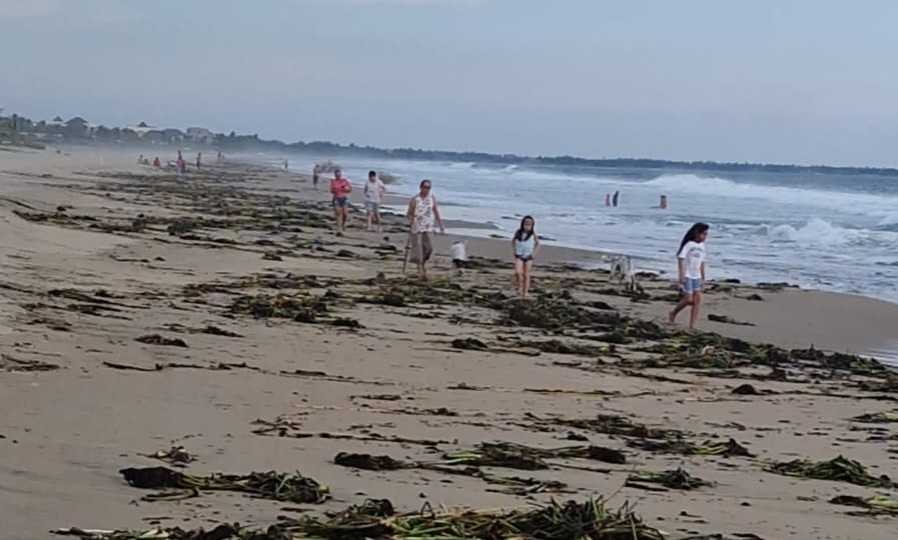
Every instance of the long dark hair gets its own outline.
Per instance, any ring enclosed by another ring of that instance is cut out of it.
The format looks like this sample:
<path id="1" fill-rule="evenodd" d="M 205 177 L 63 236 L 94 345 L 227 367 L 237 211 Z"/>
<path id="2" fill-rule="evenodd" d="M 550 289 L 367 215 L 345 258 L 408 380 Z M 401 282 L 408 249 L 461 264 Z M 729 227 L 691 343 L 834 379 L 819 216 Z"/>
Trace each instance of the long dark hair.
<path id="1" fill-rule="evenodd" d="M 535 234 L 535 220 L 532 216 L 526 215 L 521 221 L 519 229 L 516 232 L 514 238 L 517 241 L 525 241 L 530 239 L 533 234 Z M 532 227 L 530 232 L 524 230 L 524 224 L 529 219 L 532 223 Z M 526 233 L 526 237 L 524 236 Z"/>
<path id="2" fill-rule="evenodd" d="M 709 225 L 704 223 L 699 222 L 692 225 L 686 233 L 683 238 L 678 252 L 679 253 L 688 242 L 692 241 L 696 241 L 696 238 L 701 234 L 709 230 Z"/>

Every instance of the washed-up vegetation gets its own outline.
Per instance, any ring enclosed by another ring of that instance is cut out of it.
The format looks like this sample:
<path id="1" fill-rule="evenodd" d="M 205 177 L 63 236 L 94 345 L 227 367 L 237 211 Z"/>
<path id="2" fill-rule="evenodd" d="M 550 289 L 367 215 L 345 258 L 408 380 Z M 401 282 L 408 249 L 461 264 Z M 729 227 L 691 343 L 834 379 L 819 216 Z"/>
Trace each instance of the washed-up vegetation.
<path id="1" fill-rule="evenodd" d="M 631 487 L 640 488 L 644 489 L 644 484 L 657 484 L 669 489 L 682 490 L 691 490 L 712 485 L 711 483 L 697 477 L 692 476 L 682 468 L 673 470 L 669 470 L 658 473 L 648 472 L 641 472 L 632 474 L 627 477 L 626 486 Z"/>
<path id="2" fill-rule="evenodd" d="M 320 504 L 329 498 L 329 490 L 313 479 L 299 474 L 287 474 L 272 472 L 261 473 L 255 472 L 248 475 L 220 475 L 202 476 L 190 475 L 163 467 L 151 467 L 147 468 L 127 468 L 120 471 L 127 483 L 133 487 L 141 489 L 194 489 L 202 491 L 232 491 L 246 493 L 259 497 L 288 502 Z"/>
<path id="3" fill-rule="evenodd" d="M 872 516 L 879 515 L 885 515 L 898 516 L 898 501 L 891 498 L 880 495 L 868 498 L 842 495 L 832 498 L 829 502 L 836 505 L 853 507 L 862 509 L 862 511 L 847 512 L 853 515 L 868 515 Z"/>
<path id="4" fill-rule="evenodd" d="M 807 460 L 795 460 L 787 462 L 780 462 L 769 464 L 765 470 L 782 475 L 793 477 L 844 482 L 860 486 L 869 487 L 890 488 L 894 485 L 887 475 L 873 476 L 860 462 L 839 456 L 827 461 L 815 462 Z"/>
<path id="5" fill-rule="evenodd" d="M 146 531 L 89 531 L 78 529 L 65 529 L 54 532 L 93 540 L 165 539 L 170 540 L 283 540 L 287 538 L 314 538 L 338 540 L 437 540 L 462 539 L 485 540 L 509 539 L 556 540 L 586 539 L 595 540 L 668 540 L 658 529 L 647 526 L 628 504 L 616 509 L 611 507 L 602 499 L 592 499 L 584 502 L 552 503 L 543 506 L 518 510 L 438 512 L 429 509 L 408 514 L 396 514 L 390 501 L 371 501 L 359 506 L 353 506 L 327 519 L 308 516 L 297 519 L 285 519 L 265 531 L 243 529 L 236 525 L 221 525 L 211 531 L 172 529 L 153 529 Z"/>

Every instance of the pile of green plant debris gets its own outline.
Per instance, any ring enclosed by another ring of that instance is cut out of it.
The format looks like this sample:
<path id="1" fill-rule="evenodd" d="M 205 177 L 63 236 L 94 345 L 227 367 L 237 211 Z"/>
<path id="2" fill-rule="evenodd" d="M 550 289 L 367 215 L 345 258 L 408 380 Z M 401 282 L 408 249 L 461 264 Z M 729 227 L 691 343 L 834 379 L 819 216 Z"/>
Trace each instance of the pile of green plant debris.
<path id="1" fill-rule="evenodd" d="M 264 498 L 297 503 L 310 503 L 319 504 L 325 502 L 329 497 L 329 490 L 313 479 L 297 473 L 293 475 L 273 472 L 262 473 L 254 472 L 248 475 L 224 475 L 200 476 L 190 475 L 163 467 L 127 468 L 120 471 L 129 485 L 141 489 L 183 489 L 217 491 L 233 491 L 247 493 Z"/>
<path id="2" fill-rule="evenodd" d="M 628 441 L 628 446 L 652 452 L 686 455 L 732 457 L 754 457 L 751 452 L 732 438 L 725 441 L 707 441 L 700 443 L 694 443 L 682 438 L 673 438 L 662 440 L 640 439 Z"/>
<path id="3" fill-rule="evenodd" d="M 898 422 L 898 411 L 882 411 L 884 412 L 871 413 L 867 413 L 851 418 L 851 421 L 861 423 L 891 423 Z"/>
<path id="4" fill-rule="evenodd" d="M 550 449 L 542 449 L 514 443 L 501 442 L 503 443 L 482 443 L 474 450 L 449 453 L 444 456 L 444 463 L 451 465 L 492 466 L 531 470 L 547 469 L 548 465 L 544 460 L 550 458 L 581 458 L 617 464 L 626 464 L 626 456 L 621 452 L 616 450 L 603 447 L 581 445 Z"/>
<path id="5" fill-rule="evenodd" d="M 174 529 L 153 529 L 149 531 L 87 531 L 76 529 L 54 531 L 58 534 L 72 535 L 91 540 L 165 539 L 170 540 L 288 540 L 294 538 L 313 538 L 339 540 L 445 540 L 476 539 L 487 540 L 513 539 L 548 540 L 666 540 L 660 531 L 645 524 L 627 504 L 617 509 L 610 508 L 603 499 L 593 499 L 580 503 L 572 501 L 564 504 L 553 502 L 547 505 L 516 510 L 484 511 L 460 511 L 449 513 L 436 513 L 427 506 L 423 511 L 407 514 L 396 514 L 390 501 L 371 501 L 359 506 L 353 506 L 326 519 L 307 516 L 297 519 L 285 519 L 263 531 L 242 529 L 237 525 L 221 525 L 209 532 Z"/>
<path id="6" fill-rule="evenodd" d="M 287 318 L 302 322 L 315 322 L 316 318 L 329 312 L 327 304 L 323 299 L 309 296 L 267 295 L 261 294 L 254 296 L 242 296 L 235 299 L 230 308 L 231 312 L 237 314 L 247 314 L 257 318 Z"/>
<path id="7" fill-rule="evenodd" d="M 869 498 L 864 498 L 853 496 L 838 496 L 828 501 L 832 504 L 855 507 L 863 509 L 863 512 L 847 512 L 851 515 L 898 515 L 898 501 L 884 496 L 876 496 Z"/>
<path id="8" fill-rule="evenodd" d="M 669 470 L 659 473 L 645 472 L 629 475 L 625 484 L 628 487 L 653 490 L 652 488 L 648 488 L 643 484 L 659 484 L 665 488 L 681 490 L 690 490 L 712 485 L 711 483 L 697 477 L 691 475 L 681 468 L 674 470 Z"/>
<path id="9" fill-rule="evenodd" d="M 611 435 L 635 438 L 661 439 L 680 438 L 686 437 L 687 433 L 674 429 L 650 427 L 644 424 L 634 422 L 625 416 L 600 414 L 593 420 L 579 419 L 554 419 L 542 421 L 564 426 Z"/>
<path id="10" fill-rule="evenodd" d="M 865 467 L 857 461 L 845 458 L 841 455 L 828 461 L 816 462 L 805 460 L 795 460 L 787 462 L 779 462 L 768 465 L 764 470 L 785 476 L 845 482 L 865 487 L 892 488 L 893 484 L 889 477 L 884 475 L 878 477 L 871 475 Z"/>

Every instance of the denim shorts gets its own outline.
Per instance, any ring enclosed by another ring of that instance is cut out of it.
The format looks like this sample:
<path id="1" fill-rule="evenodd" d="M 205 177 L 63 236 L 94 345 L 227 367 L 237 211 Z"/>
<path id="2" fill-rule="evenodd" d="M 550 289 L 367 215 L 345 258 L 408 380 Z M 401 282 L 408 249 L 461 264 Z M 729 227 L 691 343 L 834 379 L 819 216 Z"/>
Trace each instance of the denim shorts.
<path id="1" fill-rule="evenodd" d="M 692 294 L 696 292 L 701 292 L 703 283 L 701 278 L 687 278 L 684 283 L 681 287 L 682 292 L 686 294 Z"/>
<path id="2" fill-rule="evenodd" d="M 334 197 L 332 201 L 332 204 L 334 208 L 346 208 L 348 203 L 348 199 L 345 197 Z"/>
<path id="3" fill-rule="evenodd" d="M 376 202 L 368 201 L 366 201 L 365 206 L 368 213 L 375 214 L 379 214 L 379 211 L 380 203 Z"/>

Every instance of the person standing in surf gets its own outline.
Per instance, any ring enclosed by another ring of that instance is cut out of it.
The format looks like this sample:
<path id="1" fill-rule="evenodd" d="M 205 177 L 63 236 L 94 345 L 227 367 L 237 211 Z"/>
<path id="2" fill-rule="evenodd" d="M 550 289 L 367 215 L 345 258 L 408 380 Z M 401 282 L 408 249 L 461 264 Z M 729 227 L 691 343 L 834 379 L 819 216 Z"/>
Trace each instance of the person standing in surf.
<path id="1" fill-rule="evenodd" d="M 512 240 L 512 245 L 515 264 L 515 274 L 518 291 L 521 299 L 526 299 L 529 293 L 533 262 L 540 246 L 539 239 L 535 231 L 535 221 L 533 217 L 529 216 L 525 216 L 522 220 L 519 228 L 516 232 Z"/>
<path id="2" fill-rule="evenodd" d="M 427 280 L 426 264 L 433 254 L 432 235 L 438 226 L 441 235 L 446 232 L 442 222 L 437 201 L 432 194 L 432 181 L 425 179 L 420 184 L 419 193 L 410 199 L 406 216 L 410 225 L 410 234 L 408 244 L 408 253 L 409 261 L 415 263 L 422 278 Z"/>
<path id="3" fill-rule="evenodd" d="M 704 244 L 709 234 L 709 225 L 702 223 L 695 223 L 687 232 L 682 241 L 677 255 L 679 284 L 682 293 L 682 297 L 677 305 L 669 314 L 669 322 L 674 324 L 679 313 L 691 305 L 689 329 L 694 329 L 698 319 L 701 302 L 701 297 L 706 277 L 706 252 Z"/>
<path id="4" fill-rule="evenodd" d="M 348 196 L 352 190 L 352 186 L 348 179 L 342 176 L 342 171 L 338 167 L 334 172 L 334 177 L 330 183 L 330 189 L 332 196 L 332 205 L 334 209 L 335 216 L 336 234 L 341 237 L 344 231 L 348 215 Z"/>

